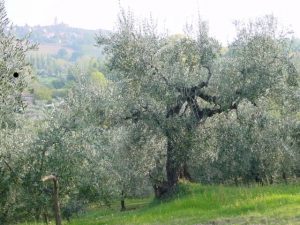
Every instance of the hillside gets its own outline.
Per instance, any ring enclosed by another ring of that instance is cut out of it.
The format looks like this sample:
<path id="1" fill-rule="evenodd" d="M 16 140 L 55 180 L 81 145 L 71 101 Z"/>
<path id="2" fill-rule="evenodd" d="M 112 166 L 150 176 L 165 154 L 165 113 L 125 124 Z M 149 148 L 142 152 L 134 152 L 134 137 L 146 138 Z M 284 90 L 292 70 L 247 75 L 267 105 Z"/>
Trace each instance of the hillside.
<path id="1" fill-rule="evenodd" d="M 14 29 L 15 34 L 19 37 L 23 37 L 30 34 L 29 39 L 31 41 L 39 44 L 39 49 L 38 53 L 42 54 L 46 54 L 54 55 L 58 54 L 60 50 L 62 51 L 66 50 L 70 56 L 70 60 L 75 61 L 79 57 L 85 55 L 96 57 L 101 57 L 101 53 L 95 45 L 95 39 L 96 35 L 100 32 L 106 32 L 103 30 L 89 30 L 78 28 L 69 27 L 68 25 L 62 23 L 58 24 L 46 26 L 15 26 Z"/>
<path id="2" fill-rule="evenodd" d="M 30 89 L 32 90 L 34 101 L 39 100 L 45 101 L 49 103 L 54 99 L 64 97 L 72 85 L 74 80 L 73 68 L 77 67 L 84 68 L 85 73 L 89 74 L 100 70 L 99 65 L 103 59 L 101 48 L 96 46 L 96 35 L 102 32 L 108 32 L 103 30 L 89 30 L 70 27 L 67 25 L 62 23 L 48 26 L 15 26 L 13 29 L 17 37 L 21 38 L 29 35 L 29 40 L 34 43 L 38 43 L 38 49 L 35 51 L 31 51 L 28 55 L 28 59 L 34 71 L 35 82 L 32 82 Z"/>

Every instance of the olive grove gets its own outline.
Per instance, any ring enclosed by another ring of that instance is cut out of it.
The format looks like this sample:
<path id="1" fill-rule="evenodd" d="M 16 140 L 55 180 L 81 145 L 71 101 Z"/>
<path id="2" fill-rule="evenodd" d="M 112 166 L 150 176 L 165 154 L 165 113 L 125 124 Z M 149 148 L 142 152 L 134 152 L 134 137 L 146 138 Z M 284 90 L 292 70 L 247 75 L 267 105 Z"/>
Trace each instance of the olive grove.
<path id="1" fill-rule="evenodd" d="M 26 62 L 26 54 L 36 46 L 25 40 L 16 39 L 10 30 L 3 3 L 0 2 L 0 90 L 0 223 L 5 224 L 27 219 L 47 222 L 53 216 L 51 196 L 54 190 L 51 184 L 41 181 L 44 176 L 54 175 L 59 181 L 59 195 L 63 216 L 68 219 L 72 213 L 83 211 L 85 206 L 90 202 L 108 206 L 115 200 L 121 201 L 121 211 L 126 209 L 125 198 L 143 196 L 154 194 L 159 199 L 172 193 L 181 179 L 196 182 L 215 184 L 223 183 L 240 185 L 253 183 L 268 184 L 289 181 L 300 176 L 300 124 L 299 59 L 298 53 L 292 49 L 292 35 L 280 27 L 274 16 L 266 16 L 247 23 L 236 23 L 237 32 L 234 41 L 224 48 L 216 39 L 209 36 L 208 24 L 200 19 L 196 25 L 187 25 L 184 34 L 171 35 L 166 32 L 159 32 L 153 20 L 137 21 L 130 12 L 120 11 L 116 30 L 97 35 L 96 43 L 103 48 L 106 57 L 105 78 L 98 79 L 77 68 L 73 68 L 74 84 L 65 98 L 39 110 L 39 118 L 29 118 L 21 93 L 27 90 L 30 79 L 30 67 Z M 14 78 L 16 71 L 19 76 Z"/>

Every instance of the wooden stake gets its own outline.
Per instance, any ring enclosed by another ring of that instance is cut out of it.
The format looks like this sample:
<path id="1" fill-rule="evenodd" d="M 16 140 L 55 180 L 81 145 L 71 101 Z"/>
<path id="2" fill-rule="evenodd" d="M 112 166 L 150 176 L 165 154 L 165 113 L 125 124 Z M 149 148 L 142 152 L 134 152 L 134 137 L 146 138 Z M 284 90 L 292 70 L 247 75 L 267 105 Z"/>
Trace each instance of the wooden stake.
<path id="1" fill-rule="evenodd" d="M 56 224 L 57 225 L 62 225 L 61 219 L 61 215 L 59 201 L 59 197 L 58 192 L 59 194 L 58 183 L 58 179 L 57 177 L 53 175 L 49 175 L 42 178 L 43 183 L 44 182 L 50 180 L 54 181 L 53 182 L 53 208 L 55 216 Z"/>

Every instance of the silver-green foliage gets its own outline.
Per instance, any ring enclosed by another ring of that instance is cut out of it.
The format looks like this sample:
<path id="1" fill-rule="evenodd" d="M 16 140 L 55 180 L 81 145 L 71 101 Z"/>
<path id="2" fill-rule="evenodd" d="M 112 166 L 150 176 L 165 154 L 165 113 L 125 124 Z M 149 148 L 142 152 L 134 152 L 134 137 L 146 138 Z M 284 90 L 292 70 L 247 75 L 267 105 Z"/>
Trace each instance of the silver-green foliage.
<path id="1" fill-rule="evenodd" d="M 20 195 L 19 188 L 19 182 L 18 173 L 21 171 L 15 168 L 18 162 L 24 160 L 23 157 L 27 143 L 31 140 L 31 134 L 25 132 L 21 128 L 23 125 L 20 119 L 20 113 L 24 110 L 25 106 L 22 100 L 22 93 L 25 90 L 30 79 L 30 68 L 25 59 L 26 53 L 36 46 L 30 44 L 26 38 L 22 39 L 17 39 L 14 35 L 7 18 L 3 0 L 0 2 L 0 175 L 1 173 L 0 190 L 1 195 L 0 202 L 0 223 L 4 223 L 12 217 L 12 213 L 17 209 L 16 200 Z"/>
<path id="2" fill-rule="evenodd" d="M 170 178 L 174 177 L 171 170 L 175 170 L 175 176 L 183 163 L 189 161 L 191 150 L 203 142 L 201 135 L 198 141 L 193 139 L 206 122 L 207 118 L 214 117 L 219 118 L 216 114 L 227 114 L 238 113 L 244 103 L 253 105 L 246 110 L 258 110 L 262 116 L 257 119 L 267 121 L 265 126 L 258 125 L 250 117 L 244 125 L 236 116 L 233 120 L 226 119 L 223 125 L 220 120 L 215 133 L 207 134 L 214 141 L 208 145 L 213 146 L 218 153 L 220 164 L 223 160 L 230 162 L 226 157 L 236 157 L 233 163 L 238 164 L 228 171 L 227 177 L 245 177 L 248 173 L 240 171 L 240 176 L 238 170 L 244 170 L 243 163 L 246 157 L 255 159 L 261 157 L 260 162 L 253 167 L 252 172 L 258 171 L 264 160 L 272 156 L 279 159 L 283 153 L 281 139 L 275 139 L 280 133 L 281 127 L 276 125 L 276 120 L 269 116 L 268 109 L 277 90 L 289 89 L 287 83 L 294 84 L 298 74 L 291 60 L 289 32 L 283 33 L 274 16 L 267 16 L 245 24 L 237 23 L 237 35 L 224 54 L 219 43 L 208 35 L 208 29 L 205 22 L 200 21 L 194 30 L 191 25 L 185 35 L 175 35 L 159 34 L 153 22 L 136 23 L 131 13 L 121 12 L 119 23 L 116 31 L 99 37 L 98 44 L 103 45 L 108 58 L 108 67 L 111 71 L 110 75 L 116 80 L 122 93 L 120 113 L 124 120 L 130 119 L 135 123 L 143 123 L 148 125 L 153 132 L 167 139 L 167 161 L 173 165 L 167 165 Z M 283 164 L 276 166 L 276 162 L 267 169 L 263 168 L 265 176 L 275 167 L 277 172 Z M 227 151 L 235 152 L 229 155 L 221 153 Z M 234 138 L 230 139 L 230 132 Z M 286 159 L 293 156 L 287 155 Z"/>
<path id="3" fill-rule="evenodd" d="M 30 68 L 28 64 L 25 59 L 27 52 L 35 47 L 34 45 L 30 44 L 26 37 L 23 39 L 17 39 L 14 35 L 7 18 L 3 0 L 0 3 L 0 79 L 0 91 L 1 89 L 0 98 L 0 119 L 1 127 L 9 125 L 9 121 L 11 121 L 14 113 L 22 111 L 24 107 L 21 96 L 22 93 L 26 88 L 30 78 Z M 19 73 L 17 78 L 15 73 Z"/>

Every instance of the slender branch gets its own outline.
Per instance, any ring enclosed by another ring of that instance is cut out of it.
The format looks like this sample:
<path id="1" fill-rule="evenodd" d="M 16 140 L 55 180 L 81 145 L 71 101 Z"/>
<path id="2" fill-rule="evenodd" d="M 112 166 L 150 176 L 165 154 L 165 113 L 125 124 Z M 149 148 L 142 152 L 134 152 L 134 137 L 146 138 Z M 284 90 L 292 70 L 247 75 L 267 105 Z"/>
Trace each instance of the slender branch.
<path id="1" fill-rule="evenodd" d="M 132 121 L 137 122 L 141 117 L 141 115 L 142 111 L 138 110 L 132 110 L 131 115 L 125 117 L 124 120 L 134 120 Z"/>
<path id="2" fill-rule="evenodd" d="M 192 97 L 187 99 L 187 101 L 189 106 L 192 110 L 194 114 L 194 115 L 197 119 L 199 122 L 203 117 L 203 112 L 198 104 L 196 98 L 195 100 L 195 96 Z"/>
<path id="3" fill-rule="evenodd" d="M 206 68 L 208 72 L 208 76 L 206 81 L 205 82 L 201 82 L 198 86 L 199 89 L 200 87 L 200 89 L 204 87 L 207 87 L 213 74 L 212 73 L 211 68 L 207 65 L 208 66 L 204 66 L 202 67 Z"/>
<path id="4" fill-rule="evenodd" d="M 166 77 L 164 76 L 162 75 L 164 74 L 159 73 L 159 72 L 158 68 L 152 65 L 149 66 L 155 70 L 155 72 L 153 72 L 153 75 L 157 74 L 158 75 L 159 75 L 166 84 L 167 86 L 171 87 L 171 86 Z"/>
<path id="5" fill-rule="evenodd" d="M 174 106 L 169 109 L 168 109 L 167 113 L 166 118 L 168 118 L 176 114 L 179 114 L 180 110 L 182 105 L 180 104 L 178 104 Z"/>
<path id="6" fill-rule="evenodd" d="M 4 163 L 12 174 L 13 174 L 14 177 L 13 177 L 16 183 L 17 182 L 20 180 L 20 179 L 17 174 L 9 164 L 4 158 L 4 156 L 0 156 L 0 160 L 2 157 L 2 159 Z"/>
<path id="7" fill-rule="evenodd" d="M 208 71 L 208 75 L 206 83 L 206 85 L 208 85 L 212 76 L 213 75 L 210 67 L 208 66 L 204 66 L 204 69 L 205 67 Z"/>
<path id="8" fill-rule="evenodd" d="M 198 91 L 196 94 L 197 97 L 199 97 L 204 100 L 210 103 L 214 103 L 217 104 L 217 97 L 215 96 L 208 95 L 202 92 Z"/>
<path id="9" fill-rule="evenodd" d="M 179 110 L 183 112 L 180 113 L 179 111 L 180 115 L 179 114 L 180 117 L 183 116 L 188 108 L 188 104 L 186 101 L 183 105 L 184 109 L 183 107 L 183 110 Z"/>
<path id="10" fill-rule="evenodd" d="M 149 105 L 144 105 L 146 106 L 141 106 L 142 108 L 142 110 L 137 110 L 137 109 L 132 111 L 132 114 L 123 118 L 125 120 L 132 120 L 133 122 L 137 122 L 141 120 L 144 113 L 148 113 L 151 117 L 157 124 L 160 128 L 163 128 L 163 126 L 159 118 L 155 112 L 151 111 L 148 106 Z"/>
<path id="11" fill-rule="evenodd" d="M 6 165 L 11 172 L 11 173 L 15 174 L 14 170 L 12 168 L 9 164 L 4 158 L 3 160 L 4 164 Z"/>

